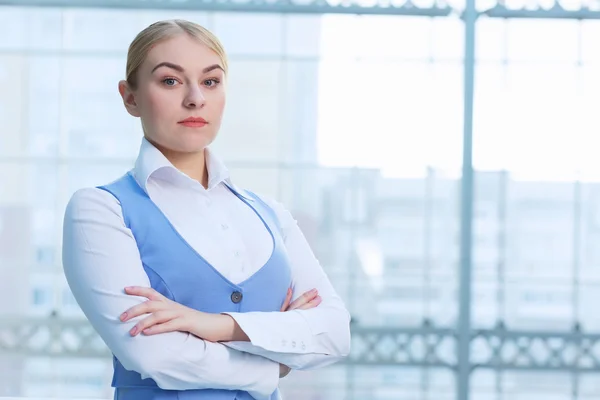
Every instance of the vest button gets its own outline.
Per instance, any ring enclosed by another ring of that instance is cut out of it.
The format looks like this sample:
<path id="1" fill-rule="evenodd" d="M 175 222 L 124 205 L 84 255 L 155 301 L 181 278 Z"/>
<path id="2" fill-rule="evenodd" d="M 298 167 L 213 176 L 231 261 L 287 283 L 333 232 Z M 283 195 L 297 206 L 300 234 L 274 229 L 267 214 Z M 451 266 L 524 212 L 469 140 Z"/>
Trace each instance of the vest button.
<path id="1" fill-rule="evenodd" d="M 236 291 L 231 294 L 231 298 L 232 302 L 237 304 L 238 303 L 242 300 L 242 293 L 238 291 Z"/>

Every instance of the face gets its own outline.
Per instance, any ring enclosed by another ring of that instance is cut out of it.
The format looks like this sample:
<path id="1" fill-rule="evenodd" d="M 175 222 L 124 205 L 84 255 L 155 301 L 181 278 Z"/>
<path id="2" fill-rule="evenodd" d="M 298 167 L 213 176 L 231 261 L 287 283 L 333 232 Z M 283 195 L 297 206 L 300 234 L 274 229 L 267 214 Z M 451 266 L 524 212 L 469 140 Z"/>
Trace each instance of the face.
<path id="1" fill-rule="evenodd" d="M 186 34 L 182 34 L 158 44 L 152 48 L 137 72 L 137 87 L 132 89 L 125 81 L 120 82 L 119 89 L 129 114 L 141 118 L 145 137 L 158 147 L 168 151 L 183 153 L 200 152 L 214 140 L 220 127 L 225 104 L 225 95 L 224 84 L 225 76 L 222 63 L 217 54 L 199 41 Z"/>

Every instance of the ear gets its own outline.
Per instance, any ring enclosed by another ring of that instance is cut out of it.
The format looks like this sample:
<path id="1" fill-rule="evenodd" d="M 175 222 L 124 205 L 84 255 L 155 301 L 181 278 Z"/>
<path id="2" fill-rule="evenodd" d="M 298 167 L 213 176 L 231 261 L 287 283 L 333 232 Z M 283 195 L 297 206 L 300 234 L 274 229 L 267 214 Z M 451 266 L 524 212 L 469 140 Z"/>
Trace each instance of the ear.
<path id="1" fill-rule="evenodd" d="M 140 117 L 140 113 L 136 102 L 134 92 L 126 80 L 122 80 L 119 82 L 118 89 L 120 94 L 123 100 L 125 107 L 129 114 L 135 117 Z"/>

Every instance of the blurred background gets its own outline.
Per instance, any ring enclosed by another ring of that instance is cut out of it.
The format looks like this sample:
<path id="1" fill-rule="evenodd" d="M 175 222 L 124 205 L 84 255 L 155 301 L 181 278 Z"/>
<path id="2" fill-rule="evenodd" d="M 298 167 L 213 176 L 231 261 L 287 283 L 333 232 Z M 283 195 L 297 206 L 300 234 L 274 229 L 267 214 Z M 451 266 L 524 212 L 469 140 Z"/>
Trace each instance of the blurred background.
<path id="1" fill-rule="evenodd" d="M 231 168 L 234 182 L 280 200 L 293 212 L 323 266 L 353 315 L 353 354 L 343 363 L 316 372 L 294 372 L 281 382 L 285 400 L 533 400 L 599 399 L 600 393 L 600 320 L 596 308 L 600 299 L 600 199 L 598 143 L 600 91 L 600 1 L 486 1 L 323 0 L 205 0 L 0 0 L 0 396 L 110 399 L 111 355 L 87 324 L 63 277 L 61 262 L 62 219 L 66 203 L 77 188 L 107 183 L 132 167 L 142 138 L 139 123 L 125 112 L 116 85 L 125 75 L 126 49 L 137 32 L 156 20 L 178 17 L 199 22 L 221 37 L 230 57 L 229 97 L 224 126 L 214 147 Z"/>

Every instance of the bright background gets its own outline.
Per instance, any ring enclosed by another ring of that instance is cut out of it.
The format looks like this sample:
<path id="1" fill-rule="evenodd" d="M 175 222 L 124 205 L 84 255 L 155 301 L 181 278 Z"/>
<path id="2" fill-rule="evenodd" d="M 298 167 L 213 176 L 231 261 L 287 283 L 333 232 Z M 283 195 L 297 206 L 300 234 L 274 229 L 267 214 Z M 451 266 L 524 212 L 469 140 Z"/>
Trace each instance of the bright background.
<path id="1" fill-rule="evenodd" d="M 125 113 L 116 86 L 124 76 L 126 48 L 137 32 L 155 20 L 180 17 L 202 23 L 221 37 L 232 60 L 226 121 L 215 147 L 231 168 L 236 182 L 283 201 L 295 215 L 331 279 L 352 312 L 355 327 L 405 328 L 420 326 L 425 318 L 438 327 L 456 327 L 458 314 L 459 216 L 463 125 L 463 23 L 455 16 L 439 18 L 390 16 L 310 15 L 173 11 L 0 7 L 0 300 L 0 327 L 57 315 L 56 329 L 67 328 L 61 321 L 83 318 L 63 278 L 61 263 L 62 216 L 69 197 L 78 188 L 106 183 L 132 167 L 141 139 L 140 124 Z M 600 21 L 501 19 L 482 18 L 477 22 L 473 154 L 475 174 L 472 323 L 475 328 L 492 328 L 500 321 L 512 329 L 566 331 L 578 322 L 587 332 L 597 330 L 600 275 L 600 195 L 598 153 L 600 82 Z M 339 364 L 323 371 L 294 373 L 282 383 L 286 400 L 385 399 L 455 399 L 455 380 L 449 369 Z M 21 348 L 0 334 L 0 374 L 0 396 L 110 398 L 111 360 L 78 354 L 50 356 Z M 477 372 L 471 383 L 472 399 L 598 399 L 600 391 L 596 374 L 504 372 Z M 36 344 L 23 329 L 15 339 Z"/>

